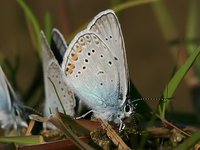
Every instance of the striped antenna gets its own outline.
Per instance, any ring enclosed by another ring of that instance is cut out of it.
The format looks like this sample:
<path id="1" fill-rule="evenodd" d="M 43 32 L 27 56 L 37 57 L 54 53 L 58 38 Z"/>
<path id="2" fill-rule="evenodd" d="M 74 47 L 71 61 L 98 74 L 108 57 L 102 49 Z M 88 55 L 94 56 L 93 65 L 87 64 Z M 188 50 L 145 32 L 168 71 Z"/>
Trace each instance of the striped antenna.
<path id="1" fill-rule="evenodd" d="M 134 99 L 132 102 L 134 103 L 138 101 L 145 100 L 143 101 L 147 100 L 146 101 L 152 100 L 151 101 L 153 100 L 156 101 L 165 100 L 163 101 L 167 100 L 170 100 L 174 98 L 172 97 L 166 98 L 160 97 L 162 98 L 147 98 L 149 97 L 145 98 L 141 97 L 142 98 Z"/>

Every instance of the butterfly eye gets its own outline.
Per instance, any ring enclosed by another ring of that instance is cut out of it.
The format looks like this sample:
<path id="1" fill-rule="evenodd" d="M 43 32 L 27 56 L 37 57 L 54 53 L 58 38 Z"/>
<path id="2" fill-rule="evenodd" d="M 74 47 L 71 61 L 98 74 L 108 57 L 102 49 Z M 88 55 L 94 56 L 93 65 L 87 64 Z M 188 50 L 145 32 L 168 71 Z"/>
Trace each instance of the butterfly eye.
<path id="1" fill-rule="evenodd" d="M 127 104 L 124 106 L 124 110 L 125 116 L 130 116 L 131 112 L 132 114 L 132 109 L 131 105 Z"/>

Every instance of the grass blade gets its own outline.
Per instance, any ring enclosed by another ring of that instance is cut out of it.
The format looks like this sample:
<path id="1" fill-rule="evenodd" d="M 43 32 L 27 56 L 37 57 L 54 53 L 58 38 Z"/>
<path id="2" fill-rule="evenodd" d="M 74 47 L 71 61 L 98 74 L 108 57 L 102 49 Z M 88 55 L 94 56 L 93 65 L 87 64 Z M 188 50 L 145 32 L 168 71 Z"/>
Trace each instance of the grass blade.
<path id="1" fill-rule="evenodd" d="M 163 1 L 159 1 L 151 4 L 154 12 L 154 14 L 156 18 L 161 31 L 164 37 L 167 42 L 175 40 L 178 38 L 178 34 L 175 26 L 171 16 Z"/>
<path id="2" fill-rule="evenodd" d="M 193 146 L 200 141 L 200 131 L 199 131 L 194 134 L 183 143 L 178 146 L 175 150 L 187 150 L 195 147 Z"/>
<path id="3" fill-rule="evenodd" d="M 112 8 L 115 12 L 117 12 L 127 9 L 131 7 L 137 6 L 142 4 L 146 4 L 152 2 L 159 1 L 157 0 L 134 0 L 126 2 L 125 2 L 118 5 Z"/>
<path id="4" fill-rule="evenodd" d="M 52 30 L 52 22 L 51 17 L 49 13 L 46 13 L 45 16 L 45 33 L 48 43 L 50 43 Z"/>
<path id="5" fill-rule="evenodd" d="M 189 13 L 187 22 L 186 31 L 186 42 L 187 52 L 191 54 L 194 50 L 196 46 L 197 47 L 198 42 L 199 42 L 197 38 L 198 38 L 199 34 L 198 30 L 199 26 L 198 22 L 199 18 L 199 1 L 197 0 L 192 0 L 190 4 L 189 11 Z M 200 76 L 200 69 L 199 65 L 200 65 L 199 61 L 194 64 L 195 70 L 198 76 Z M 200 60 L 200 58 L 197 59 Z"/>
<path id="6" fill-rule="evenodd" d="M 183 79 L 186 74 L 198 56 L 199 56 L 200 52 L 200 47 L 198 47 L 191 55 L 186 61 L 177 71 L 172 78 L 166 87 L 163 94 L 163 97 L 172 97 L 175 91 L 180 83 Z M 168 107 L 170 101 L 169 99 L 165 101 L 160 101 L 160 103 L 158 107 L 158 113 L 160 117 L 164 119 L 165 117 L 165 112 Z"/>
<path id="7" fill-rule="evenodd" d="M 41 136 L 36 135 L 32 136 L 18 136 L 4 137 L 0 137 L 0 142 L 5 143 L 9 143 L 13 142 L 20 145 L 28 145 L 43 144 L 44 142 L 43 137 Z"/>
<path id="8" fill-rule="evenodd" d="M 186 29 L 186 35 L 187 49 L 189 53 L 192 53 L 196 46 L 197 46 L 196 41 L 195 43 L 197 36 L 198 38 L 198 30 L 197 32 L 198 26 L 199 28 L 197 21 L 198 23 L 198 16 L 199 18 L 198 11 L 198 0 L 192 0 L 190 4 L 189 14 Z"/>
<path id="9" fill-rule="evenodd" d="M 32 39 L 34 42 L 36 38 L 35 47 L 37 51 L 36 51 L 39 56 L 41 56 L 40 49 L 41 45 L 40 32 L 40 26 L 37 19 L 36 18 L 29 7 L 28 6 L 24 1 L 25 0 L 17 0 L 18 4 L 20 5 L 24 12 L 30 24 L 33 28 L 34 36 L 33 35 Z"/>
<path id="10" fill-rule="evenodd" d="M 55 113 L 57 114 L 51 116 L 48 120 L 58 128 L 65 133 L 67 137 L 69 137 L 70 140 L 77 146 L 81 149 L 87 150 L 91 150 L 94 149 L 79 139 L 79 137 L 75 134 L 74 134 L 70 128 L 71 127 L 69 127 L 62 122 L 64 121 L 62 121 L 60 116 L 59 113 Z"/>
<path id="11" fill-rule="evenodd" d="M 74 133 L 79 133 L 77 134 L 82 135 L 89 136 L 90 132 L 90 131 L 86 129 L 83 125 L 80 124 L 82 123 L 78 123 L 77 120 L 72 119 L 70 116 L 60 113 L 59 112 L 59 117 L 60 115 L 61 119 L 65 125 L 67 125 L 71 128 Z"/>

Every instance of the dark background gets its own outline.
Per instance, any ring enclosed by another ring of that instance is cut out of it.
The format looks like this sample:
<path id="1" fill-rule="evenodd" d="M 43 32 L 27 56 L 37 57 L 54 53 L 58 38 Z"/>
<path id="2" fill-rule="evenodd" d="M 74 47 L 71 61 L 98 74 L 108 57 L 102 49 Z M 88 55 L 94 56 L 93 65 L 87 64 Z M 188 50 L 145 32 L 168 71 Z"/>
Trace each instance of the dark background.
<path id="1" fill-rule="evenodd" d="M 173 59 L 168 46 L 162 35 L 150 4 L 146 4 L 127 9 L 121 12 L 119 18 L 121 25 L 123 34 L 125 41 L 128 63 L 131 78 L 138 89 L 144 97 L 151 97 L 156 98 L 160 97 L 171 76 L 176 62 Z M 0 7 L 0 21 L 1 19 L 0 28 L 0 51 L 1 57 L 7 57 L 13 64 L 16 54 L 20 55 L 20 71 L 17 77 L 18 84 L 24 93 L 30 85 L 36 68 L 36 57 L 28 30 L 25 16 L 23 11 L 16 1 L 12 1 L 2 0 Z M 69 1 L 61 0 L 57 1 L 53 0 L 42 0 L 38 1 L 32 0 L 26 0 L 26 1 L 39 21 L 42 29 L 44 29 L 44 16 L 48 11 L 52 18 L 52 26 L 58 28 L 64 35 L 67 40 L 71 33 L 78 29 L 82 25 L 93 18 L 98 13 L 103 10 L 107 9 L 111 7 L 111 1 L 107 0 L 89 0 L 85 1 L 81 0 L 67 0 Z M 165 0 L 166 4 L 170 11 L 176 26 L 179 30 L 180 35 L 184 36 L 185 32 L 188 10 L 189 0 L 181 0 L 169 1 Z M 173 101 L 174 110 L 178 112 L 187 112 L 194 113 L 191 97 L 188 88 L 183 81 L 175 94 L 175 98 Z M 156 107 L 156 101 L 149 101 L 152 107 Z"/>

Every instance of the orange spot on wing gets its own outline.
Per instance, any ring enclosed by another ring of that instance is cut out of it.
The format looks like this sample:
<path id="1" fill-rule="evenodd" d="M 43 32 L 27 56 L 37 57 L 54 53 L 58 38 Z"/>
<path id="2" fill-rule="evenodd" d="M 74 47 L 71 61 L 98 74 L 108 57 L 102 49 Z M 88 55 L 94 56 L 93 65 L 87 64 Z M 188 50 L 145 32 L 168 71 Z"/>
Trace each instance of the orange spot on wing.
<path id="1" fill-rule="evenodd" d="M 72 74 L 73 72 L 74 67 L 75 69 L 75 65 L 73 64 L 68 64 L 69 67 L 68 67 L 66 71 L 67 71 L 68 74 Z"/>
<path id="2" fill-rule="evenodd" d="M 73 61 L 77 61 L 78 59 L 78 58 L 77 54 L 72 53 L 71 56 Z"/>
<path id="3" fill-rule="evenodd" d="M 69 69 L 68 72 L 68 74 L 72 74 L 73 73 L 73 69 Z"/>
<path id="4" fill-rule="evenodd" d="M 77 49 L 77 52 L 81 53 L 80 52 L 82 51 L 81 47 L 77 47 L 76 51 Z"/>
<path id="5" fill-rule="evenodd" d="M 68 67 L 74 69 L 76 67 L 74 66 L 76 65 L 72 64 Z"/>

